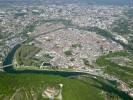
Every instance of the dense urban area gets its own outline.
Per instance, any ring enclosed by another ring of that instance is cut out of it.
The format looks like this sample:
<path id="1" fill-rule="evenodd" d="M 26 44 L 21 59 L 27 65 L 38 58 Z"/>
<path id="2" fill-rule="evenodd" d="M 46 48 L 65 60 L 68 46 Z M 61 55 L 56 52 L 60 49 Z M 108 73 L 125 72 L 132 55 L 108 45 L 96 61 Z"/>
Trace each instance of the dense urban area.
<path id="1" fill-rule="evenodd" d="M 91 5 L 90 4 L 82 5 L 73 3 L 60 5 L 55 4 L 31 5 L 10 5 L 0 6 L 0 81 L 4 81 L 0 85 L 0 100 L 41 100 L 45 99 L 56 100 L 88 100 L 89 97 L 92 100 L 129 100 L 133 99 L 133 6 L 125 5 L 99 5 L 95 4 Z M 83 75 L 75 76 L 73 75 L 69 78 L 64 78 L 60 76 L 55 76 L 43 75 L 43 71 L 47 71 L 63 73 L 79 73 Z M 13 83 L 11 83 L 11 88 L 8 87 L 8 83 L 12 82 L 16 79 L 16 86 L 14 87 Z M 37 76 L 33 74 L 32 76 L 30 73 L 29 72 L 38 73 L 42 73 Z M 7 70 L 9 66 L 13 67 L 15 71 Z M 23 75 L 16 75 L 19 71 L 22 73 L 28 73 Z M 71 94 L 74 92 L 73 89 L 77 89 L 76 94 Z M 83 94 L 88 96 L 86 96 L 82 98 Z M 93 93 L 88 95 L 91 91 Z M 11 54 L 14 50 L 14 54 Z M 10 74 L 14 72 L 14 75 Z M 3 76 L 7 74 L 7 77 Z M 9 73 L 4 73 L 7 71 Z M 81 94 L 77 97 L 75 96 Z M 11 59 L 11 62 L 8 60 Z M 94 95 L 97 94 L 97 97 Z M 34 81 L 33 83 L 30 81 Z"/>

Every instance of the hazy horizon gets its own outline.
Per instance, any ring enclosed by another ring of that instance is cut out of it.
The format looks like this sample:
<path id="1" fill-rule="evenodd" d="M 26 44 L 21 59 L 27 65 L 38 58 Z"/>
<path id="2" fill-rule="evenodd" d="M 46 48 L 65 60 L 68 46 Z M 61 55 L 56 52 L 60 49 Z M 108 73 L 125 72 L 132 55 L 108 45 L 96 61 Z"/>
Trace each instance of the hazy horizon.
<path id="1" fill-rule="evenodd" d="M 14 3 L 18 3 L 19 5 L 20 2 L 26 4 L 30 4 L 34 3 L 41 4 L 69 4 L 73 3 L 86 4 L 100 4 L 105 5 L 103 4 L 112 5 L 133 5 L 133 0 L 0 0 L 0 3 L 5 3 L 3 4 L 9 3 L 7 4 Z"/>

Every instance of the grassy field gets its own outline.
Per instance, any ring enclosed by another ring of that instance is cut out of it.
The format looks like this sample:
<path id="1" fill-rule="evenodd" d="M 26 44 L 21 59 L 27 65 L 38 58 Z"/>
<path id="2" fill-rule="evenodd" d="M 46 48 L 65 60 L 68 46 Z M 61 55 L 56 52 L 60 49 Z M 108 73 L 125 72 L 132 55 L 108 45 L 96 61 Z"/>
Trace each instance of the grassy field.
<path id="1" fill-rule="evenodd" d="M 74 25 L 72 24 L 71 20 L 59 19 L 55 19 L 57 18 L 53 19 L 45 20 L 45 22 L 48 22 L 56 24 L 57 23 L 61 23 L 67 27 L 69 26 L 69 27 Z"/>
<path id="2" fill-rule="evenodd" d="M 40 49 L 32 45 L 23 45 L 16 51 L 15 56 L 15 58 L 18 64 L 19 65 L 23 65 L 28 66 L 33 65 L 37 66 L 39 62 L 38 63 L 37 59 L 33 58 L 35 54 L 39 52 L 40 50 Z"/>
<path id="3" fill-rule="evenodd" d="M 33 100 L 33 98 L 37 100 L 44 100 L 41 95 L 46 86 L 51 85 L 55 85 L 60 84 L 60 83 L 64 85 L 62 94 L 63 96 L 63 100 L 103 100 L 103 97 L 99 89 L 93 86 L 88 84 L 88 83 L 81 82 L 81 81 L 76 79 L 64 78 L 64 77 L 40 74 L 36 75 L 38 74 L 14 74 L 0 73 L 0 100 L 7 100 L 11 99 L 14 94 L 16 96 L 13 98 L 17 98 L 14 100 Z M 33 93 L 34 95 L 34 96 L 32 95 Z M 16 92 L 17 90 L 17 94 Z"/>

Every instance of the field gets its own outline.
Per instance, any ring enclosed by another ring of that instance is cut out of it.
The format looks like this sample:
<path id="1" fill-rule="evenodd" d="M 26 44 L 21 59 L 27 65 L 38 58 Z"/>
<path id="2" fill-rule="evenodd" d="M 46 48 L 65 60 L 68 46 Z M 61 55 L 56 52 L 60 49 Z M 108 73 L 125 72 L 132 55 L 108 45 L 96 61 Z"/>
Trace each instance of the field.
<path id="1" fill-rule="evenodd" d="M 26 65 L 24 66 L 28 65 L 26 66 L 30 65 L 28 66 L 32 65 L 37 66 L 38 64 L 35 58 L 33 58 L 35 54 L 39 52 L 40 50 L 40 49 L 34 46 L 24 45 L 22 45 L 17 51 L 15 54 L 15 57 L 18 65 Z"/>
<path id="2" fill-rule="evenodd" d="M 46 86 L 52 85 L 63 84 L 63 91 L 62 89 L 63 100 L 89 100 L 87 99 L 94 100 L 103 100 L 103 97 L 99 89 L 87 83 L 81 82 L 81 81 L 77 79 L 63 78 L 65 77 L 56 76 L 40 74 L 17 74 L 19 75 L 14 74 L 0 73 L 0 100 L 8 100 L 12 98 L 16 98 L 12 100 L 33 100 L 33 98 L 37 100 L 44 100 L 42 97 L 42 93 Z"/>

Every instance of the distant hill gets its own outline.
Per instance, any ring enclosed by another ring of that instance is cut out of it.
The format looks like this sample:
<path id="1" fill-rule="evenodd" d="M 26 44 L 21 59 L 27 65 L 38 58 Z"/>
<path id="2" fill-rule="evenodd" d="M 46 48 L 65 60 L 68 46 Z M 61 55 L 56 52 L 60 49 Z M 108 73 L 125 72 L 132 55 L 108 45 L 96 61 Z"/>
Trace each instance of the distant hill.
<path id="1" fill-rule="evenodd" d="M 93 4 L 108 5 L 132 5 L 133 7 L 133 0 L 0 0 L 0 4 L 69 4 L 73 3 L 84 4 Z"/>

